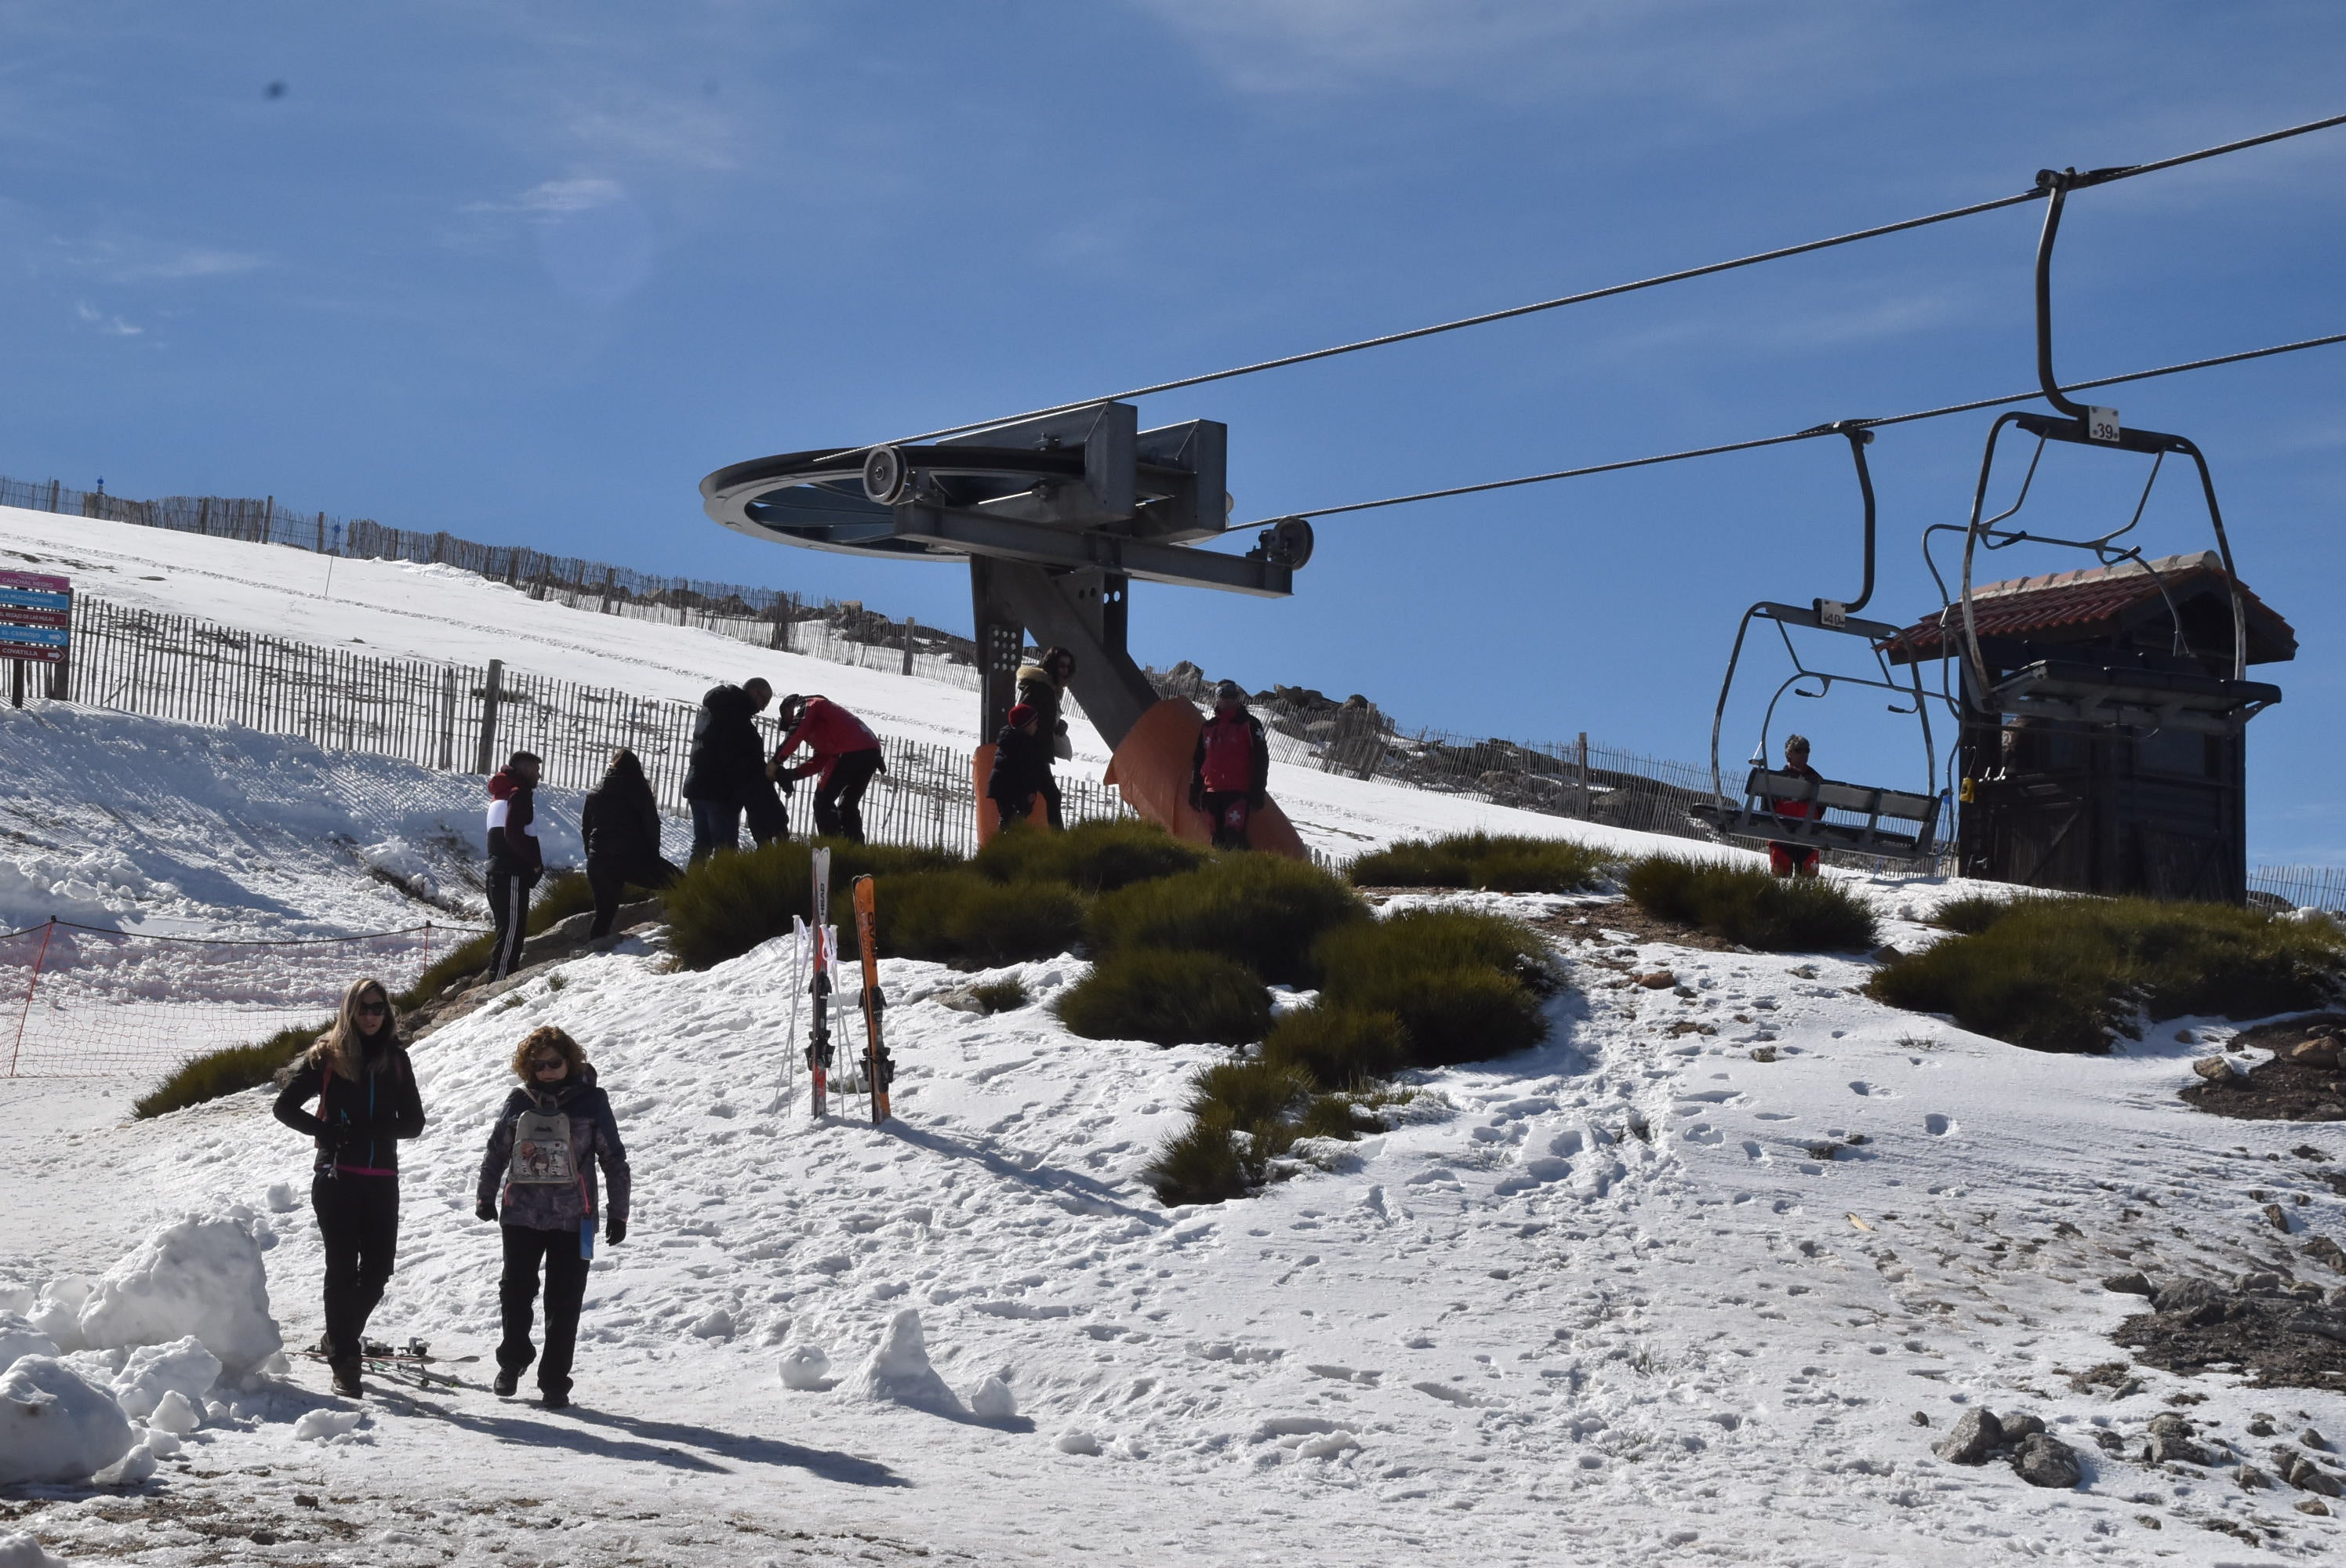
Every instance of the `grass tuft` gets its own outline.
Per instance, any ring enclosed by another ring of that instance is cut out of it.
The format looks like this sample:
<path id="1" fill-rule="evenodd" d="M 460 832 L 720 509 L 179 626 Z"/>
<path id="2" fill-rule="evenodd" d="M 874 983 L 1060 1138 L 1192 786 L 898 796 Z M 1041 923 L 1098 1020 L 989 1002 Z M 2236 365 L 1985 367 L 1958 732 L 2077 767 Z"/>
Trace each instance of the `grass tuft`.
<path id="1" fill-rule="evenodd" d="M 964 868 L 879 876 L 875 887 L 877 938 L 882 953 L 982 968 L 1056 955 L 1066 951 L 1083 935 L 1085 910 L 1075 891 L 1056 882 L 998 883 Z"/>
<path id="2" fill-rule="evenodd" d="M 328 1025 L 321 1024 L 283 1030 L 259 1043 L 224 1048 L 188 1059 L 132 1105 L 134 1118 L 150 1118 L 266 1084 L 284 1066 L 311 1045 Z"/>
<path id="3" fill-rule="evenodd" d="M 1312 1097 L 1310 1080 L 1290 1067 L 1255 1059 L 1214 1064 L 1201 1070 L 1192 1078 L 1191 1125 L 1159 1148 L 1148 1172 L 1162 1201 L 1169 1205 L 1220 1202 L 1243 1196 L 1267 1180 L 1270 1162 L 1290 1149 L 1300 1131 L 1293 1114 Z"/>
<path id="4" fill-rule="evenodd" d="M 987 1015 L 1020 1009 L 1027 1005 L 1031 998 L 1022 981 L 1013 977 L 980 984 L 972 988 L 970 994 L 980 1005 Z"/>
<path id="5" fill-rule="evenodd" d="M 1366 905 L 1338 879 L 1308 864 L 1268 854 L 1239 853 L 1219 857 L 1194 871 L 1137 883 L 1102 896 L 1094 906 L 1091 928 L 1099 943 L 1107 950 L 1167 949 L 1217 952 L 1250 966 L 1265 982 L 1306 984 L 1313 978 L 1312 950 L 1321 936 L 1338 927 L 1368 920 Z"/>
<path id="6" fill-rule="evenodd" d="M 1391 1075 L 1411 1058 L 1411 1039 L 1396 1013 L 1324 1004 L 1293 1011 L 1281 1016 L 1263 1041 L 1263 1057 L 1303 1071 L 1315 1084 L 1332 1090 L 1349 1089 Z"/>
<path id="7" fill-rule="evenodd" d="M 1557 986 L 1545 942 L 1526 926 L 1504 917 L 1460 909 L 1414 910 L 1330 934 L 1318 949 L 1323 1007 L 1393 1014 L 1407 1038 L 1406 1064 L 1436 1067 L 1503 1055 L 1537 1044 L 1547 1033 L 1540 1001 Z"/>
<path id="8" fill-rule="evenodd" d="M 1089 821 L 1058 833 L 1017 827 L 1001 833 L 978 852 L 973 862 L 974 869 L 994 881 L 1005 882 L 1060 881 L 1089 895 L 1111 891 L 1132 884 L 1195 871 L 1210 858 L 1206 850 L 1176 840 L 1160 825 L 1134 818 Z"/>
<path id="9" fill-rule="evenodd" d="M 1966 1029 L 2035 1049 L 2063 1052 L 2103 1052 L 2115 1035 L 2135 1033 L 2137 1019 L 2196 1014 L 2244 1019 L 2321 1006 L 2337 997 L 2346 978 L 2346 934 L 2329 922 L 2304 921 L 2224 905 L 2169 902 L 2143 899 L 2025 898 L 2008 902 L 1974 930 L 1886 964 L 1868 983 L 1868 994 L 1892 1006 L 1950 1015 Z"/>
<path id="10" fill-rule="evenodd" d="M 791 917 L 811 920 L 811 848 L 803 841 L 779 840 L 745 851 L 713 855 L 690 869 L 661 895 L 670 927 L 670 948 L 682 968 L 705 971 L 790 931 Z M 948 870 L 964 864 L 957 858 L 939 850 L 833 842 L 827 845 L 832 851 L 833 922 L 845 927 L 852 919 L 842 919 L 847 886 L 856 874 L 888 876 Z"/>
<path id="11" fill-rule="evenodd" d="M 1598 885 L 1614 857 L 1590 846 L 1563 840 L 1476 833 L 1401 842 L 1359 857 L 1347 869 L 1348 879 L 1357 886 L 1464 888 L 1508 892 L 1570 892 L 1586 891 Z"/>
<path id="12" fill-rule="evenodd" d="M 1698 928 L 1722 939 L 1758 950 L 1782 952 L 1834 952 L 1870 948 L 1877 939 L 1875 917 L 1865 902 L 1824 879 L 1779 879 L 1761 870 L 1655 855 L 1639 860 L 1630 867 L 1623 886 L 1629 899 L 1652 916 Z"/>
<path id="13" fill-rule="evenodd" d="M 1219 953 L 1145 948 L 1107 954 L 1059 1001 L 1056 1010 L 1064 1024 L 1077 1035 L 1098 1040 L 1142 1040 L 1163 1045 L 1185 1044 L 1243 1044 L 1261 1039 L 1270 1023 L 1269 997 L 1260 980 L 1244 965 Z"/>

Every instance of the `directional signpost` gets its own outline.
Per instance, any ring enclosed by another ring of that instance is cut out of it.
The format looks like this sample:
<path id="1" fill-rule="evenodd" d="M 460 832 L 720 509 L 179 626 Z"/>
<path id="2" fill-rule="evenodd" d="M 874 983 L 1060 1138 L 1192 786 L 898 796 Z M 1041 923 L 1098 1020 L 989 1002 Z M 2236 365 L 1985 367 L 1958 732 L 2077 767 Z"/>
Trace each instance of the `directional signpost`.
<path id="1" fill-rule="evenodd" d="M 65 576 L 0 571 L 0 657 L 10 661 L 12 703 L 20 708 L 24 704 L 25 671 L 26 664 L 64 665 L 68 658 L 70 640 L 71 586 Z"/>

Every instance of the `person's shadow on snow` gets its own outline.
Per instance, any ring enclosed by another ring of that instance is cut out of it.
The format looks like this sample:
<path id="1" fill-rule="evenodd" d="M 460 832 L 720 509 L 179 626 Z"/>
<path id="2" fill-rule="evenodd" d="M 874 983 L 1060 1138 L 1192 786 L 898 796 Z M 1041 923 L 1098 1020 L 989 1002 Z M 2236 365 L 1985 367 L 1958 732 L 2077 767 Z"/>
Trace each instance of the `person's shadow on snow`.
<path id="1" fill-rule="evenodd" d="M 459 1428 L 524 1447 L 560 1448 L 600 1457 L 704 1472 L 734 1473 L 734 1466 L 719 1461 L 792 1468 L 844 1484 L 900 1488 L 913 1484 L 882 1463 L 840 1451 L 817 1449 L 774 1439 L 733 1433 L 687 1423 L 649 1420 L 572 1406 L 559 1418 L 535 1419 L 518 1415 L 484 1416 L 380 1387 L 371 1391 L 375 1404 L 393 1413 L 435 1418 Z M 628 1436 L 616 1441 L 580 1426 L 611 1428 Z"/>

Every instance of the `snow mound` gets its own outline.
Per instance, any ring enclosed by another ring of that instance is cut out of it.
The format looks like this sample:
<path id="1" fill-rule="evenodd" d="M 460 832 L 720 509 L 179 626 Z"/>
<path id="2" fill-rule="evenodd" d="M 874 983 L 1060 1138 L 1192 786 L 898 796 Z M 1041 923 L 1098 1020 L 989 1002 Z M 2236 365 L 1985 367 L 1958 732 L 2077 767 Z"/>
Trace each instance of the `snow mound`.
<path id="1" fill-rule="evenodd" d="M 309 1410 L 296 1421 L 291 1435 L 297 1441 L 326 1441 L 352 1431 L 362 1420 L 363 1411 L 355 1410 L 346 1410 L 321 1408 Z"/>
<path id="2" fill-rule="evenodd" d="M 947 1413 L 961 1412 L 961 1401 L 935 1370 L 928 1359 L 919 1312 L 907 1308 L 893 1314 L 880 1341 L 857 1374 L 853 1390 L 865 1400 L 895 1403 Z"/>
<path id="3" fill-rule="evenodd" d="M 219 1377 L 222 1363 L 192 1334 L 166 1344 L 144 1346 L 133 1350 L 112 1387 L 124 1413 L 142 1420 L 158 1412 L 164 1400 L 177 1394 L 186 1409 L 210 1390 Z"/>
<path id="4" fill-rule="evenodd" d="M 32 1533 L 20 1531 L 0 1532 L 0 1568 L 70 1568 L 66 1561 L 47 1552 Z"/>
<path id="5" fill-rule="evenodd" d="M 165 1457 L 178 1448 L 177 1439 L 195 1431 L 200 1426 L 202 1418 L 197 1402 L 175 1388 L 165 1391 L 148 1418 L 149 1431 L 146 1444 Z M 174 1441 L 167 1446 L 158 1446 L 158 1436 L 167 1435 Z"/>
<path id="6" fill-rule="evenodd" d="M 1015 1418 L 1018 1412 L 1015 1393 L 999 1376 L 989 1375 L 972 1393 L 968 1402 L 972 1412 L 982 1420 L 1007 1421 Z"/>
<path id="7" fill-rule="evenodd" d="M 80 1311 L 77 1327 L 82 1341 L 93 1349 L 160 1345 L 191 1336 L 217 1359 L 224 1374 L 237 1378 L 251 1371 L 283 1347 L 278 1326 L 270 1313 L 261 1247 L 250 1232 L 235 1219 L 188 1218 L 158 1231 L 103 1277 Z"/>
<path id="8" fill-rule="evenodd" d="M 780 1359 L 780 1376 L 784 1386 L 794 1390 L 814 1390 L 821 1387 L 830 1369 L 830 1359 L 823 1349 L 810 1345 L 797 1345 L 785 1349 Z"/>
<path id="9" fill-rule="evenodd" d="M 78 1482 L 114 1464 L 131 1450 L 135 1438 L 129 1422 L 108 1392 L 87 1381 L 64 1362 L 53 1357 L 22 1357 L 0 1377 L 0 1485 L 38 1481 Z"/>
<path id="10" fill-rule="evenodd" d="M 56 1357 L 60 1348 L 46 1335 L 36 1329 L 24 1318 L 13 1312 L 0 1312 L 0 1369 L 4 1369 L 24 1356 Z"/>
<path id="11" fill-rule="evenodd" d="M 1086 1457 L 1099 1457 L 1104 1451 L 1099 1440 L 1091 1432 L 1076 1429 L 1070 1429 L 1060 1435 L 1055 1441 L 1054 1447 L 1060 1452 Z"/>

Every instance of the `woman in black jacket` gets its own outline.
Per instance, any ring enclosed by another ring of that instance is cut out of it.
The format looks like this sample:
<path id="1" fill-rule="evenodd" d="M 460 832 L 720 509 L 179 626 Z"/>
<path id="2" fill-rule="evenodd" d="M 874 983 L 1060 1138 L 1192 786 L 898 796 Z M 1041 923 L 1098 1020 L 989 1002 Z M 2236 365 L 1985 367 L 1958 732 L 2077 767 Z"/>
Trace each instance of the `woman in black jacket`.
<path id="1" fill-rule="evenodd" d="M 419 1136 L 426 1124 L 411 1063 L 401 1043 L 387 992 L 379 981 L 366 977 L 351 985 L 335 1021 L 301 1058 L 273 1106 L 277 1120 L 314 1138 L 316 1152 L 311 1196 L 324 1252 L 324 1344 L 336 1393 L 355 1397 L 364 1393 L 360 1375 L 363 1331 L 393 1271 L 399 1217 L 397 1140 Z M 315 1113 L 302 1107 L 314 1097 Z"/>
<path id="2" fill-rule="evenodd" d="M 633 884 L 656 892 L 675 881 L 682 873 L 660 855 L 660 817 L 655 799 L 636 754 L 625 748 L 617 751 L 600 785 L 585 798 L 580 821 L 586 859 L 586 876 L 594 896 L 595 916 L 590 935 L 599 938 L 610 934 L 625 885 Z"/>

